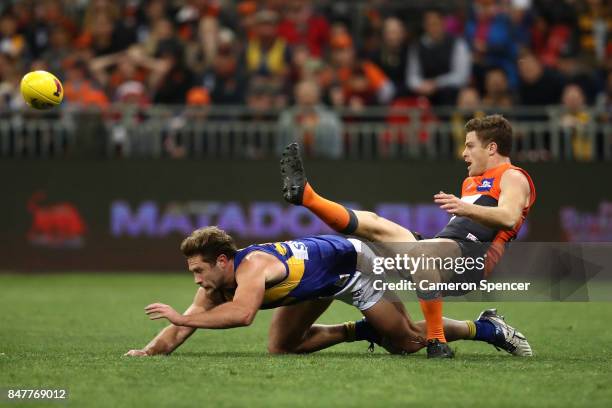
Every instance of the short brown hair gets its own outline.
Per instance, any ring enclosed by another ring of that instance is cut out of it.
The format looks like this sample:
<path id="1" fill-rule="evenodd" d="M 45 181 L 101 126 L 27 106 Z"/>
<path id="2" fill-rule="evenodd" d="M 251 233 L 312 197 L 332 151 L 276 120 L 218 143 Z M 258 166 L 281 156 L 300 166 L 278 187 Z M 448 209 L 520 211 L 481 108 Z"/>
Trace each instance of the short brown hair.
<path id="1" fill-rule="evenodd" d="M 513 130 L 509 121 L 499 114 L 495 114 L 479 118 L 474 118 L 468 121 L 465 126 L 465 129 L 467 133 L 474 131 L 483 146 L 485 146 L 492 142 L 496 142 L 498 149 L 498 153 L 503 156 L 509 156 L 512 149 Z"/>
<path id="2" fill-rule="evenodd" d="M 214 225 L 209 227 L 201 228 L 194 231 L 181 243 L 180 249 L 186 257 L 201 255 L 204 262 L 214 264 L 218 256 L 222 254 L 226 255 L 228 258 L 233 259 L 237 251 L 237 248 L 232 237 L 224 231 Z"/>

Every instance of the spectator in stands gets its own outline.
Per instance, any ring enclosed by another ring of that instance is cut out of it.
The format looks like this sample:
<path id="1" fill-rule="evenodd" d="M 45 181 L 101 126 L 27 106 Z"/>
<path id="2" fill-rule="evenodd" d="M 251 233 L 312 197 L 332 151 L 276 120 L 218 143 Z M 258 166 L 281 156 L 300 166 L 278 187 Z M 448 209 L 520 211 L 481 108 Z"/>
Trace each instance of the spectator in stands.
<path id="1" fill-rule="evenodd" d="M 494 108 L 509 108 L 513 106 L 513 97 L 509 87 L 508 80 L 505 71 L 501 69 L 491 69 L 486 73 L 485 80 L 485 93 L 482 100 L 483 106 Z"/>
<path id="2" fill-rule="evenodd" d="M 16 17 L 11 13 L 3 13 L 0 17 L 0 53 L 6 54 L 14 58 L 20 58 L 27 52 L 27 44 L 24 36 L 18 32 L 18 27 Z"/>
<path id="3" fill-rule="evenodd" d="M 481 110 L 482 106 L 482 103 L 480 95 L 477 89 L 473 87 L 467 87 L 461 89 L 458 94 L 456 106 L 457 110 L 452 114 L 451 119 L 452 133 L 454 148 L 454 154 L 455 158 L 462 159 L 465 147 L 465 123 L 473 117 L 482 117 L 486 114 Z"/>
<path id="4" fill-rule="evenodd" d="M 248 40 L 245 51 L 244 59 L 248 70 L 251 74 L 263 75 L 284 76 L 289 73 L 289 67 L 291 59 L 291 55 L 289 47 L 285 40 L 277 36 L 278 14 L 271 10 L 261 10 L 255 16 L 254 37 Z"/>
<path id="5" fill-rule="evenodd" d="M 186 97 L 186 101 L 188 106 L 195 106 L 202 107 L 209 106 L 211 102 L 210 94 L 206 88 L 200 87 L 192 87 L 188 92 Z"/>
<path id="6" fill-rule="evenodd" d="M 252 77 L 249 83 L 246 98 L 246 103 L 249 109 L 254 114 L 255 120 L 265 116 L 270 113 L 274 106 L 274 93 L 277 89 L 267 82 L 267 77 L 260 76 L 262 77 Z"/>
<path id="7" fill-rule="evenodd" d="M 255 24 L 255 17 L 258 10 L 258 5 L 256 0 L 244 0 L 238 2 L 236 8 L 236 14 L 231 26 L 227 26 L 236 32 L 238 37 L 243 38 L 250 38 L 255 35 L 253 32 Z"/>
<path id="8" fill-rule="evenodd" d="M 475 112 L 482 107 L 482 101 L 479 93 L 477 89 L 473 87 L 466 87 L 461 89 L 458 95 L 457 100 L 456 106 L 459 110 L 471 112 Z"/>
<path id="9" fill-rule="evenodd" d="M 277 147 L 279 154 L 287 144 L 296 141 L 300 143 L 305 154 L 318 157 L 339 158 L 342 153 L 342 124 L 336 115 L 325 108 L 321 103 L 320 89 L 315 81 L 309 80 L 298 83 L 295 88 L 295 106 L 283 112 L 279 117 L 278 126 L 279 137 Z"/>
<path id="10" fill-rule="evenodd" d="M 473 53 L 473 72 L 479 88 L 483 83 L 486 72 L 492 68 L 501 68 L 505 71 L 510 87 L 515 88 L 519 82 L 515 63 L 517 55 L 517 47 L 514 40 L 512 22 L 499 6 L 497 0 L 479 0 L 474 3 L 473 15 L 466 25 L 466 36 Z"/>
<path id="11" fill-rule="evenodd" d="M 396 90 L 396 96 L 402 96 L 407 93 L 406 80 L 406 75 L 408 56 L 408 49 L 406 29 L 402 21 L 396 17 L 387 17 L 384 21 L 382 27 L 382 44 L 380 48 L 370 56 L 370 59 L 383 70 L 386 75 L 393 83 Z"/>
<path id="12" fill-rule="evenodd" d="M 362 61 L 357 59 L 352 40 L 348 34 L 339 31 L 331 40 L 332 51 L 331 58 L 331 67 L 322 73 L 322 86 L 336 85 L 332 88 L 330 97 L 334 106 L 350 106 L 358 109 L 363 106 L 377 103 L 386 104 L 391 101 L 395 93 L 393 84 L 381 69 L 375 64 L 369 61 Z"/>
<path id="13" fill-rule="evenodd" d="M 534 106 L 555 105 L 560 103 L 561 99 L 561 94 L 564 83 L 563 78 L 557 70 L 543 66 L 542 64 L 533 53 L 525 52 L 519 60 L 518 65 L 520 79 L 518 91 L 520 103 L 521 105 Z"/>
<path id="14" fill-rule="evenodd" d="M 513 36 L 518 48 L 519 52 L 524 51 L 530 48 L 531 34 L 531 29 L 534 19 L 534 14 L 532 10 L 532 0 L 510 0 L 508 6 L 508 14 L 513 27 Z"/>
<path id="15" fill-rule="evenodd" d="M 215 16 L 205 16 L 199 20 L 197 34 L 194 41 L 189 42 L 186 47 L 186 64 L 194 75 L 201 75 L 213 65 L 218 48 L 225 44 L 230 45 L 234 40 L 234 34 L 228 29 L 224 29 L 220 28 L 218 20 Z"/>
<path id="16" fill-rule="evenodd" d="M 202 123 L 206 120 L 210 103 L 210 97 L 208 92 L 205 88 L 199 87 L 193 87 L 187 92 L 186 101 L 187 109 L 182 114 L 172 118 L 165 125 L 165 129 L 162 140 L 164 153 L 169 157 L 176 159 L 185 158 L 188 154 L 188 148 L 190 144 L 189 127 L 195 123 Z M 206 132 L 201 130 L 195 137 L 205 138 Z"/>
<path id="17" fill-rule="evenodd" d="M 170 37 L 166 37 L 158 42 L 155 57 L 165 68 L 165 74 L 158 82 L 154 90 L 154 103 L 169 104 L 181 104 L 185 103 L 186 94 L 193 84 L 193 76 L 185 64 L 183 45 L 173 33 Z"/>
<path id="18" fill-rule="evenodd" d="M 384 16 L 392 16 L 402 19 L 402 17 L 383 4 L 383 2 L 365 2 L 360 11 L 363 17 L 362 26 L 359 30 L 355 30 L 356 26 L 352 22 L 348 24 L 353 34 L 358 35 L 359 41 L 358 41 L 360 53 L 364 55 L 373 55 L 382 48 L 382 37 Z"/>
<path id="19" fill-rule="evenodd" d="M 20 109 L 26 106 L 20 91 L 21 71 L 17 60 L 8 54 L 0 53 L 0 111 Z"/>
<path id="20" fill-rule="evenodd" d="M 122 104 L 133 105 L 141 107 L 145 107 L 150 105 L 150 99 L 143 83 L 135 80 L 129 80 L 122 83 L 118 86 L 114 95 L 114 101 Z"/>
<path id="21" fill-rule="evenodd" d="M 70 39 L 76 34 L 77 30 L 76 24 L 68 17 L 65 14 L 65 1 L 59 0 L 35 1 L 29 8 L 32 14 L 28 13 L 27 23 L 21 22 L 23 31 L 28 41 L 28 46 L 33 58 L 39 58 L 51 47 L 55 33 L 59 32 L 66 33 Z"/>
<path id="22" fill-rule="evenodd" d="M 126 51 L 98 57 L 90 61 L 89 68 L 93 76 L 101 87 L 106 90 L 108 95 L 114 95 L 115 100 L 120 99 L 116 93 L 123 84 L 129 82 L 138 82 L 147 85 L 146 88 L 152 90 L 157 89 L 161 81 L 165 76 L 171 67 L 171 64 L 166 60 L 152 58 L 146 55 L 142 47 L 133 46 Z"/>
<path id="23" fill-rule="evenodd" d="M 467 46 L 464 40 L 460 38 L 456 38 L 445 32 L 443 16 L 440 11 L 431 9 L 425 12 L 423 19 L 424 23 L 424 33 L 410 49 L 408 67 L 408 86 L 411 91 L 419 95 L 428 97 L 433 105 L 445 105 L 450 106 L 454 104 L 459 89 L 467 84 L 470 75 L 471 65 L 471 57 Z"/>
<path id="24" fill-rule="evenodd" d="M 204 49 L 210 54 L 207 54 L 209 61 L 212 56 L 216 47 L 216 43 L 218 39 L 216 34 L 219 27 L 219 16 L 221 12 L 221 5 L 219 1 L 199 0 L 184 0 L 180 2 L 174 2 L 173 6 L 175 6 L 174 21 L 177 26 L 178 37 L 183 41 L 189 41 L 196 38 L 199 33 L 201 41 L 205 42 Z"/>
<path id="25" fill-rule="evenodd" d="M 68 58 L 73 54 L 72 34 L 63 26 L 59 25 L 50 29 L 50 33 L 49 46 L 40 54 L 40 58 L 44 60 L 49 67 L 50 72 L 52 72 L 61 79 L 63 76 L 63 61 Z"/>
<path id="26" fill-rule="evenodd" d="M 86 11 L 84 22 L 84 30 L 76 42 L 81 47 L 90 49 L 94 56 L 99 56 L 114 53 L 124 50 L 136 41 L 136 37 L 134 31 L 126 27 L 120 19 L 120 11 L 118 6 L 113 2 L 109 0 L 91 1 Z"/>
<path id="27" fill-rule="evenodd" d="M 533 51 L 546 66 L 557 67 L 561 53 L 567 54 L 577 49 L 578 45 L 574 33 L 576 14 L 575 3 L 571 0 L 538 0 L 536 4 L 537 10 L 537 14 L 532 27 L 531 43 Z"/>
<path id="28" fill-rule="evenodd" d="M 134 29 L 138 43 L 145 44 L 151 37 L 157 22 L 167 19 L 171 14 L 171 13 L 166 0 L 148 0 L 148 1 L 140 3 L 137 15 L 137 21 Z M 155 49 L 154 45 L 150 45 L 146 51 L 151 55 L 154 53 Z"/>
<path id="29" fill-rule="evenodd" d="M 322 66 L 322 60 L 317 57 L 312 57 L 306 45 L 297 45 L 292 48 L 292 58 L 290 70 L 288 78 L 288 83 L 296 83 L 306 78 L 312 77 L 316 75 L 316 71 L 319 71 Z"/>
<path id="30" fill-rule="evenodd" d="M 103 109 L 107 107 L 109 103 L 108 99 L 105 93 L 94 85 L 88 76 L 87 64 L 81 60 L 67 60 L 65 70 L 66 76 L 63 82 L 64 88 L 64 104 L 71 105 L 77 107 L 96 108 Z"/>
<path id="31" fill-rule="evenodd" d="M 166 18 L 161 18 L 152 23 L 151 30 L 146 40 L 138 45 L 144 50 L 146 54 L 152 57 L 157 53 L 160 43 L 170 41 L 178 42 L 179 41 L 176 35 L 176 31 L 173 22 Z"/>
<path id="32" fill-rule="evenodd" d="M 606 84 L 605 88 L 598 96 L 596 105 L 598 109 L 601 113 L 601 120 L 604 122 L 612 123 L 612 70 L 610 70 L 607 75 Z"/>
<path id="33" fill-rule="evenodd" d="M 600 90 L 598 74 L 588 63 L 580 58 L 577 50 L 569 49 L 567 51 L 562 52 L 558 60 L 558 69 L 562 76 L 566 84 L 572 83 L 580 86 L 588 104 L 590 105 L 594 104 L 596 97 Z"/>
<path id="34" fill-rule="evenodd" d="M 241 147 L 241 153 L 250 158 L 260 158 L 262 155 L 262 150 L 268 150 L 276 132 L 277 109 L 283 109 L 286 105 L 285 95 L 281 93 L 284 84 L 281 78 L 260 75 L 252 77 L 249 82 L 246 98 L 246 104 L 248 108 L 247 114 L 242 117 L 243 123 L 248 122 L 248 129 L 241 130 L 237 130 L 238 133 L 245 132 L 249 134 L 250 138 L 244 141 Z"/>
<path id="35" fill-rule="evenodd" d="M 284 38 L 287 43 L 292 46 L 301 45 L 305 45 L 311 56 L 318 57 L 322 56 L 329 41 L 330 31 L 330 27 L 327 19 L 323 16 L 315 13 L 310 0 L 290 0 L 286 12 L 286 16 L 280 24 L 278 29 L 278 33 L 280 37 Z"/>
<path id="36" fill-rule="evenodd" d="M 583 3 L 578 3 L 581 8 L 578 15 L 578 29 L 581 52 L 582 56 L 592 65 L 598 67 L 603 66 L 606 55 L 606 49 L 612 46 L 612 6 L 609 1 L 605 3 L 601 0 L 590 0 Z"/>
<path id="37" fill-rule="evenodd" d="M 573 84 L 569 84 L 563 89 L 562 102 L 564 110 L 560 120 L 561 128 L 564 135 L 566 144 L 565 148 L 566 154 L 571 151 L 570 155 L 575 159 L 585 161 L 593 159 L 594 153 L 594 145 L 593 134 L 590 132 L 589 125 L 591 121 L 591 117 L 587 110 L 585 100 L 585 96 L 580 86 Z"/>
<path id="38" fill-rule="evenodd" d="M 248 85 L 248 81 L 242 67 L 238 64 L 238 58 L 234 50 L 231 45 L 225 45 L 218 49 L 213 61 L 212 67 L 201 76 L 197 82 L 207 89 L 214 105 L 239 105 L 245 103 L 245 96 Z"/>

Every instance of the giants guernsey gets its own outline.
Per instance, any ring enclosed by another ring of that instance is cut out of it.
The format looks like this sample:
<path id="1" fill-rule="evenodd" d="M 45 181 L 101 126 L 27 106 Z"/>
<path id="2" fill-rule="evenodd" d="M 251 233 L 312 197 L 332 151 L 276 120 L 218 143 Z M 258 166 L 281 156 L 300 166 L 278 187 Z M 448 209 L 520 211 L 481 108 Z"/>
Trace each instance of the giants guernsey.
<path id="1" fill-rule="evenodd" d="M 449 222 L 441 232 L 436 235 L 437 238 L 447 238 L 469 242 L 493 243 L 487 247 L 487 256 L 485 270 L 485 277 L 489 274 L 503 253 L 505 243 L 513 240 L 516 236 L 536 198 L 535 187 L 530 175 L 524 170 L 509 163 L 505 163 L 486 171 L 481 176 L 467 177 L 462 184 L 461 200 L 478 205 L 496 207 L 501 193 L 500 183 L 503 173 L 510 169 L 518 170 L 526 176 L 530 189 L 529 204 L 523 209 L 521 217 L 512 230 L 496 230 L 483 225 L 469 218 L 461 216 L 453 216 Z"/>
<path id="2" fill-rule="evenodd" d="M 345 238 L 333 235 L 324 235 L 284 242 L 258 244 L 239 250 L 234 259 L 235 272 L 246 255 L 255 251 L 265 252 L 274 256 L 285 265 L 286 274 L 283 280 L 266 288 L 261 309 L 267 309 L 313 299 L 332 296 L 343 288 L 355 274 L 356 268 L 357 254 L 354 246 Z M 229 292 L 224 295 L 229 301 L 234 295 Z"/>

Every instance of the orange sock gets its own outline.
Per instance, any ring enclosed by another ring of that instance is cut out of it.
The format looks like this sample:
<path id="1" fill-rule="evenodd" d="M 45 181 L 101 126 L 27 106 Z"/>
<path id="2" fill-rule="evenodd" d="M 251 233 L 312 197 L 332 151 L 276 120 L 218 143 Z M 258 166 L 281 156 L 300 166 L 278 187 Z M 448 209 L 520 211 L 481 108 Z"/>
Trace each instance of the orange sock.
<path id="1" fill-rule="evenodd" d="M 427 335 L 427 340 L 436 339 L 443 343 L 447 342 L 444 334 L 443 317 L 442 312 L 443 306 L 443 302 L 442 298 L 434 298 L 436 299 L 427 300 L 419 299 L 420 306 L 426 321 Z"/>
<path id="2" fill-rule="evenodd" d="M 353 233 L 357 227 L 357 219 L 353 211 L 335 202 L 326 199 L 318 195 L 313 189 L 309 183 L 306 183 L 303 194 L 302 205 L 310 210 L 335 231 L 347 234 Z"/>

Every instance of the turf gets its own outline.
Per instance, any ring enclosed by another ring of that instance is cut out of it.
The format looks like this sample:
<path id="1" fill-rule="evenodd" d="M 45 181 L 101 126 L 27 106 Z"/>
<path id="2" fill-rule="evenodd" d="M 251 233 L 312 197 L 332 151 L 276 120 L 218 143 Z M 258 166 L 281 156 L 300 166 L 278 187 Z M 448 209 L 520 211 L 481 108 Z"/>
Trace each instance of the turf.
<path id="1" fill-rule="evenodd" d="M 267 327 L 271 316 L 269 311 L 259 312 L 253 327 L 220 331 L 200 331 L 170 357 L 126 358 L 121 355 L 129 349 L 142 347 L 164 324 L 147 320 L 142 309 L 151 301 L 162 301 L 182 309 L 190 303 L 195 287 L 186 275 L 107 274 L 17 275 L 4 274 L 0 279 L 0 387 L 37 388 L 68 388 L 68 405 L 78 407 L 114 406 L 155 407 L 167 406 L 236 407 L 304 406 L 309 407 L 336 406 L 383 407 L 396 406 L 503 407 L 612 406 L 612 333 L 609 328 L 612 303 L 506 303 L 497 305 L 510 321 L 528 335 L 537 356 L 530 359 L 514 358 L 481 342 L 454 342 L 457 352 L 456 360 L 427 361 L 423 352 L 407 357 L 390 356 L 379 350 L 371 354 L 363 342 L 344 344 L 312 355 L 290 356 L 269 356 L 266 352 Z M 489 303 L 446 303 L 445 315 L 460 319 L 473 317 Z M 355 309 L 336 303 L 320 320 L 329 323 L 359 318 Z M 409 310 L 420 319 L 417 305 L 408 304 Z M 38 401 L 23 406 L 46 406 Z M 4 401 L 0 405 L 17 406 Z"/>

